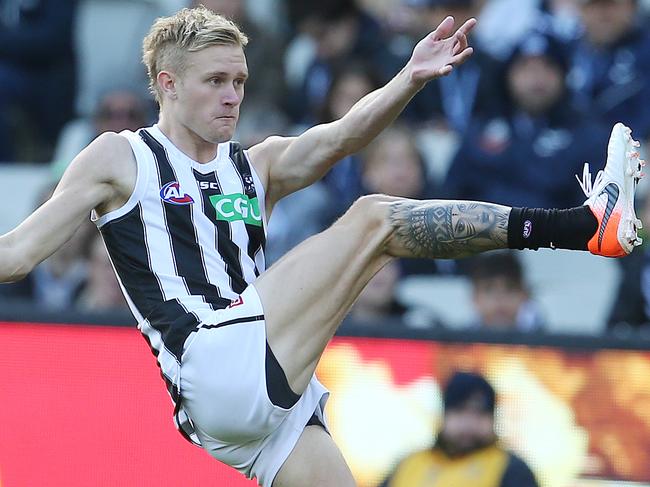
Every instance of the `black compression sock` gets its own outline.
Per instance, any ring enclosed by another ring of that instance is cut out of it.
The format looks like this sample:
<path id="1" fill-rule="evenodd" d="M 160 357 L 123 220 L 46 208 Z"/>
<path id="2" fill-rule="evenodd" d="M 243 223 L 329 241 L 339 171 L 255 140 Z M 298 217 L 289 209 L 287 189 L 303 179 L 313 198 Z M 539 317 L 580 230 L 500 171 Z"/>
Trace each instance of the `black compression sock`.
<path id="1" fill-rule="evenodd" d="M 565 210 L 549 209 L 512 208 L 509 218 L 508 227 L 508 247 L 514 249 L 521 249 L 555 248 L 577 250 L 587 250 L 587 244 L 597 230 L 598 222 L 588 206 L 582 206 Z"/>

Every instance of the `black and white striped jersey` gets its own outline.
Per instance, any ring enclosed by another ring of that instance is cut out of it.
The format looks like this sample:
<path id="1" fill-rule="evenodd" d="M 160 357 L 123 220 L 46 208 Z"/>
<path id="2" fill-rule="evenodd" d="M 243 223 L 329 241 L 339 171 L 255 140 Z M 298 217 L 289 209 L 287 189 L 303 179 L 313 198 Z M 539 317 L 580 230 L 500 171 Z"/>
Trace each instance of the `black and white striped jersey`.
<path id="1" fill-rule="evenodd" d="M 132 195 L 123 207 L 95 219 L 102 235 L 122 290 L 142 332 L 155 353 L 173 399 L 178 400 L 180 362 L 185 340 L 214 310 L 227 307 L 264 269 L 265 224 L 264 189 L 240 144 L 233 142 L 219 144 L 216 158 L 208 163 L 197 163 L 184 154 L 154 125 L 135 132 L 125 131 L 120 133 L 129 140 L 137 163 L 137 181 Z"/>

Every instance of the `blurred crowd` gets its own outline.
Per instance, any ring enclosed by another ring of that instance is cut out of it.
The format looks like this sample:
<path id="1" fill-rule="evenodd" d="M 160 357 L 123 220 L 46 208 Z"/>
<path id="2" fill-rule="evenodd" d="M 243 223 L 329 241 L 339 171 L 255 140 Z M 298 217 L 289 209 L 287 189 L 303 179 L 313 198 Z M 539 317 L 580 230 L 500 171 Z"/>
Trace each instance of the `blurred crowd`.
<path id="1" fill-rule="evenodd" d="M 470 40 L 475 53 L 467 63 L 447 77 L 431 82 L 414 98 L 398 121 L 363 151 L 343 159 L 324 180 L 283 200 L 275 209 L 268 228 L 268 255 L 271 263 L 302 240 L 328 226 L 360 195 L 377 192 L 404 197 L 474 199 L 516 206 L 569 207 L 581 204 L 584 198 L 574 178 L 588 160 L 594 170 L 603 166 L 610 127 L 618 120 L 628 124 L 640 140 L 650 142 L 650 34 L 643 27 L 650 15 L 649 3 L 642 0 L 202 0 L 202 4 L 235 20 L 252 39 L 246 51 L 250 74 L 236 138 L 247 147 L 273 134 L 294 135 L 311 126 L 340 118 L 363 96 L 384 84 L 405 65 L 415 44 L 449 14 L 459 23 L 473 16 L 480 21 Z M 90 13 L 132 8 L 139 3 L 146 12 L 164 15 L 192 3 L 179 0 L 110 1 L 106 0 L 0 0 L 0 161 L 7 165 L 38 161 L 50 165 L 55 182 L 76 154 L 101 132 L 134 129 L 156 122 L 156 106 L 147 92 L 144 70 L 114 69 L 89 77 L 87 65 L 109 64 L 110 54 L 131 37 L 134 51 L 153 18 L 123 15 L 122 31 L 100 21 L 93 24 Z M 387 266 L 371 283 L 351 312 L 356 320 L 371 322 L 387 317 L 406 318 L 408 310 L 394 292 L 401 279 L 417 275 L 465 275 L 471 283 L 476 319 L 467 326 L 532 331 L 545 328 L 516 255 L 505 251 L 466 261 L 402 261 Z M 125 307 L 98 236 L 89 222 L 67 246 L 38 268 L 25 282 L 0 287 L 0 299 L 25 301 L 54 309 L 119 309 Z M 622 278 L 618 297 L 607 321 L 615 328 L 638 327 L 650 321 L 650 250 L 641 247 L 631 258 L 621 260 Z M 42 201 L 53 188 L 44 188 Z M 87 43 L 98 38 L 97 47 Z"/>

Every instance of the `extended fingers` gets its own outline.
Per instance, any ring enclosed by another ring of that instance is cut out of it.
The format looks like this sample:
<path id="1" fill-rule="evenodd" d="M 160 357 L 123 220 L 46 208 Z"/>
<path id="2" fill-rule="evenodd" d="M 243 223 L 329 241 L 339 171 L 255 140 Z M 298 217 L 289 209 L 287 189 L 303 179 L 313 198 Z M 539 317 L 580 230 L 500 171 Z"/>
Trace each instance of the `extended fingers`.
<path id="1" fill-rule="evenodd" d="M 455 43 L 452 52 L 453 55 L 460 53 L 468 47 L 468 43 L 466 35 L 459 31 L 455 35 Z"/>
<path id="2" fill-rule="evenodd" d="M 457 33 L 461 33 L 465 35 L 466 36 L 475 26 L 477 22 L 475 18 L 469 18 L 457 31 Z"/>
<path id="3" fill-rule="evenodd" d="M 468 46 L 467 36 L 469 32 L 473 29 L 476 24 L 476 19 L 470 18 L 460 27 L 458 29 L 454 35 L 454 43 L 453 54 L 457 54 L 465 50 Z"/>
<path id="4" fill-rule="evenodd" d="M 450 61 L 450 64 L 457 66 L 465 62 L 473 53 L 473 48 L 471 47 L 466 47 L 464 50 L 457 54 L 452 57 Z"/>
<path id="5" fill-rule="evenodd" d="M 454 21 L 453 17 L 447 16 L 438 26 L 434 31 L 429 34 L 429 37 L 436 41 L 439 40 L 450 38 L 453 31 Z M 477 22 L 475 18 L 470 18 L 458 29 L 454 35 L 455 42 L 457 42 L 464 37 L 466 42 L 466 35 L 473 29 Z"/>
<path id="6" fill-rule="evenodd" d="M 438 76 L 445 76 L 452 72 L 453 68 L 462 64 L 472 55 L 473 51 L 472 47 L 466 47 L 463 51 L 453 56 L 449 61 L 449 63 L 442 67 L 438 72 Z"/>
<path id="7" fill-rule="evenodd" d="M 429 36 L 434 40 L 446 39 L 451 35 L 453 31 L 454 21 L 453 17 L 447 16 Z"/>

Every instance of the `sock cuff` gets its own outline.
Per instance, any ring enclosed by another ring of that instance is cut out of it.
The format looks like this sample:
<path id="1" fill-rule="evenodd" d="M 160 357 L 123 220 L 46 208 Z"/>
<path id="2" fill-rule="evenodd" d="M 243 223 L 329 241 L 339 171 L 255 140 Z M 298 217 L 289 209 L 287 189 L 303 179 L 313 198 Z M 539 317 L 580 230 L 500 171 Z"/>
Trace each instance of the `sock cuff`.
<path id="1" fill-rule="evenodd" d="M 510 213 L 508 223 L 507 242 L 508 248 L 522 250 L 526 248 L 524 241 L 525 237 L 524 221 L 524 215 L 527 209 L 525 208 L 520 208 L 512 207 Z"/>

